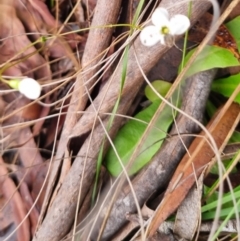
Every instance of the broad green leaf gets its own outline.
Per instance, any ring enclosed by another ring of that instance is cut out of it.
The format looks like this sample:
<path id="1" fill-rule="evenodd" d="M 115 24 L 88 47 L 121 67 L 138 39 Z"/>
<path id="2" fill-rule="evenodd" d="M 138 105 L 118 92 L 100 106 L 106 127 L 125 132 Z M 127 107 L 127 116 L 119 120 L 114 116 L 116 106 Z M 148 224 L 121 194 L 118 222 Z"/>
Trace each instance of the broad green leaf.
<path id="1" fill-rule="evenodd" d="M 186 77 L 188 77 L 199 72 L 215 68 L 224 68 L 232 66 L 238 66 L 239 64 L 238 60 L 234 56 L 229 50 L 220 47 L 214 46 L 206 46 L 204 49 L 193 64 L 188 71 L 186 75 Z M 189 60 L 195 50 L 196 49 L 192 49 L 187 55 L 185 59 L 185 64 Z"/>
<path id="2" fill-rule="evenodd" d="M 156 124 L 150 132 L 143 145 L 140 153 L 134 162 L 130 169 L 128 173 L 131 175 L 135 173 L 148 163 L 160 147 L 163 141 L 167 134 L 169 128 L 173 121 L 172 109 L 168 106 L 166 106 L 160 115 Z M 127 124 L 120 129 L 114 141 L 114 144 L 123 164 L 126 165 L 143 134 L 148 124 L 140 122 L 136 120 L 130 120 Z M 113 149 L 111 148 L 108 152 L 106 156 L 105 166 L 112 175 L 115 176 L 119 175 L 122 170 L 122 168 L 119 162 Z M 157 100 L 145 109 L 137 114 L 135 118 L 149 123 L 160 104 L 161 100 Z"/>
<path id="3" fill-rule="evenodd" d="M 212 90 L 223 95 L 224 96 L 229 98 L 233 92 L 237 87 L 240 83 L 240 74 L 236 74 L 226 78 L 219 79 L 214 81 L 212 85 Z M 236 102 L 239 103 L 240 103 L 240 92 L 235 99 Z"/>
<path id="4" fill-rule="evenodd" d="M 237 44 L 238 48 L 239 51 L 240 49 L 240 33 L 239 29 L 240 23 L 240 16 L 239 16 L 235 18 L 226 24 L 226 26 L 234 38 Z"/>
<path id="5" fill-rule="evenodd" d="M 161 96 L 165 96 L 169 90 L 171 86 L 171 83 L 161 80 L 157 80 L 151 83 L 155 89 Z M 159 98 L 150 87 L 151 86 L 147 86 L 145 89 L 145 94 L 148 99 L 152 102 L 154 102 L 154 101 L 159 99 Z"/>

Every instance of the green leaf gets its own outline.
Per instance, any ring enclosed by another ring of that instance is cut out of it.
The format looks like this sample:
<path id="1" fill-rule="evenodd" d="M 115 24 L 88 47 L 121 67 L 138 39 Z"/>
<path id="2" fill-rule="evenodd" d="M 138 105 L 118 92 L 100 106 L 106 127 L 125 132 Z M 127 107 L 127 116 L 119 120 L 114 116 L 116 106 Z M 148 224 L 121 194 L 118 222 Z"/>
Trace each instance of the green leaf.
<path id="1" fill-rule="evenodd" d="M 215 218 L 216 214 L 216 210 L 208 212 L 202 214 L 202 220 L 213 220 Z M 232 211 L 233 207 L 228 207 L 230 208 L 222 208 L 220 214 L 220 216 L 218 216 L 222 219 L 225 219 L 230 212 Z M 238 212 L 240 212 L 240 205 L 238 205 Z M 233 213 L 231 217 L 235 216 L 234 215 L 234 213 Z"/>
<path id="2" fill-rule="evenodd" d="M 240 143 L 240 132 L 236 131 L 235 130 L 231 138 L 230 139 L 229 143 Z"/>
<path id="3" fill-rule="evenodd" d="M 217 111 L 217 107 L 209 100 L 208 99 L 206 106 L 206 110 L 209 117 L 212 117 L 215 113 Z"/>
<path id="4" fill-rule="evenodd" d="M 214 219 L 214 218 L 216 215 L 216 210 L 218 203 L 219 202 L 217 193 L 214 193 L 213 197 L 208 204 L 204 205 L 201 209 L 202 215 L 202 219 L 205 220 Z M 222 206 L 221 210 L 220 215 L 221 218 L 225 218 L 229 213 L 233 207 L 233 203 L 232 198 L 233 198 L 230 192 L 224 194 L 221 200 Z M 233 189 L 234 196 L 236 200 L 239 200 L 240 196 L 240 188 L 239 186 Z M 238 210 L 240 213 L 240 206 L 238 206 Z"/>
<path id="5" fill-rule="evenodd" d="M 167 134 L 169 128 L 173 121 L 173 116 L 171 107 L 166 106 L 163 110 L 158 119 L 155 125 L 150 132 L 143 145 L 140 153 L 129 170 L 129 174 L 131 175 L 135 173 L 148 163 L 160 147 L 163 141 Z M 126 165 L 143 134 L 148 124 L 140 122 L 136 120 L 130 120 L 127 124 L 120 129 L 114 141 L 114 145 L 118 153 L 123 164 Z M 106 156 L 105 165 L 109 172 L 114 176 L 120 175 L 122 168 L 112 147 L 108 152 Z M 161 102 L 159 99 L 145 109 L 137 114 L 135 118 L 149 123 Z"/>
<path id="6" fill-rule="evenodd" d="M 161 96 L 165 96 L 169 90 L 171 86 L 171 83 L 161 80 L 157 80 L 153 82 L 152 83 L 152 84 L 155 89 Z M 145 94 L 148 99 L 152 102 L 154 102 L 154 101 L 159 99 L 159 98 L 151 88 L 150 86 L 146 86 L 145 90 Z"/>
<path id="7" fill-rule="evenodd" d="M 240 74 L 236 74 L 226 78 L 219 79 L 214 81 L 212 85 L 212 90 L 223 95 L 224 96 L 229 98 L 240 83 Z M 235 99 L 236 102 L 239 103 L 240 103 L 240 92 Z"/>
<path id="8" fill-rule="evenodd" d="M 224 68 L 232 66 L 238 66 L 239 64 L 238 60 L 234 56 L 229 50 L 220 47 L 214 46 L 206 46 L 199 56 L 187 72 L 186 77 L 188 77 L 199 72 L 215 68 Z M 192 49 L 187 55 L 185 59 L 185 65 L 188 61 L 196 49 Z"/>
<path id="9" fill-rule="evenodd" d="M 234 38 L 237 44 L 238 48 L 239 51 L 240 49 L 240 33 L 239 29 L 240 23 L 240 16 L 239 16 L 235 18 L 226 24 L 226 26 Z"/>

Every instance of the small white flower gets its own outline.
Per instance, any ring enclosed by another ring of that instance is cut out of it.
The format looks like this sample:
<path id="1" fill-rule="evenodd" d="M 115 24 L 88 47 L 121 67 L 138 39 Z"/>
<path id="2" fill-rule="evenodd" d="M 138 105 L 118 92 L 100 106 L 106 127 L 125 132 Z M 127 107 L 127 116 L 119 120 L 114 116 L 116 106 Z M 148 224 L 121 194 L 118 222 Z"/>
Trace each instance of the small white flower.
<path id="1" fill-rule="evenodd" d="M 31 78 L 23 78 L 18 84 L 18 88 L 19 92 L 26 96 L 28 98 L 33 100 L 38 98 L 40 96 L 41 92 L 41 85 L 35 80 Z"/>
<path id="2" fill-rule="evenodd" d="M 188 17 L 184 15 L 179 14 L 175 15 L 170 19 L 169 14 L 167 10 L 163 8 L 157 8 L 153 13 L 151 19 L 153 25 L 148 26 L 143 29 L 140 34 L 140 39 L 143 45 L 147 46 L 151 46 L 155 45 L 159 41 L 163 44 L 165 44 L 165 37 L 168 35 L 174 36 L 175 35 L 180 35 L 187 31 L 190 25 L 190 21 Z"/>

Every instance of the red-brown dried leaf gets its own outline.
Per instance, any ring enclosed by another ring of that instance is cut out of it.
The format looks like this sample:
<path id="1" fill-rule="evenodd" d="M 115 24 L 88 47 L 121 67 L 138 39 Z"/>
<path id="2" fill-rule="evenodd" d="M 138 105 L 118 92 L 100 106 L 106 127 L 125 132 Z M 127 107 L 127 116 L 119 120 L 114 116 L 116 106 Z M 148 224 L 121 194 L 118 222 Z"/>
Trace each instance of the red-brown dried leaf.
<path id="1" fill-rule="evenodd" d="M 13 235 L 15 241 L 30 240 L 30 226 L 28 217 L 26 217 L 27 212 L 25 206 L 17 189 L 13 181 L 8 176 L 8 172 L 6 167 L 1 157 L 0 158 L 0 194 L 1 199 L 0 204 L 1 204 L 0 209 L 1 210 L 0 215 L 0 229 L 1 233 L 4 232 L 6 240 L 9 240 L 9 235 L 16 229 Z M 20 224 L 23 220 L 23 222 L 20 226 Z"/>
<path id="2" fill-rule="evenodd" d="M 36 49 L 34 47 L 26 36 L 25 30 L 22 24 L 16 15 L 15 9 L 11 6 L 7 5 L 0 5 L 1 12 L 0 19 L 0 23 L 1 27 L 0 32 L 1 45 L 0 46 L 0 64 L 5 63 L 11 59 L 14 59 L 7 66 L 8 68 L 3 72 L 7 75 L 18 76 L 27 75 L 36 79 L 45 78 L 49 78 L 50 73 L 45 61 L 41 55 L 37 53 Z"/>
<path id="3" fill-rule="evenodd" d="M 186 196 L 190 189 L 196 181 L 196 178 L 198 178 L 202 172 L 211 161 L 215 154 L 212 148 L 209 143 L 208 137 L 204 131 L 202 131 L 199 137 L 195 138 L 189 148 L 188 153 L 186 153 L 176 170 L 170 182 L 166 192 L 162 201 L 158 209 L 157 209 L 149 227 L 149 236 L 153 235 L 164 220 L 176 210 Z M 212 120 L 208 125 L 207 128 L 216 142 L 217 148 L 219 148 L 230 138 L 231 134 L 239 121 L 240 115 L 240 105 L 233 102 L 224 114 L 220 111 L 216 113 Z"/>

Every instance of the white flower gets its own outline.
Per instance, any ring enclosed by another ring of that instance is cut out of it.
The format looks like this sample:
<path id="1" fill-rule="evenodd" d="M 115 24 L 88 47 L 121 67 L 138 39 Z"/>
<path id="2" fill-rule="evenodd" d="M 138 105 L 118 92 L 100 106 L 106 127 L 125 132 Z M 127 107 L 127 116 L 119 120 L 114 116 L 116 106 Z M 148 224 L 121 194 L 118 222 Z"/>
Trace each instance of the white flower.
<path id="1" fill-rule="evenodd" d="M 148 26 L 143 29 L 140 34 L 140 39 L 143 45 L 147 46 L 151 46 L 155 45 L 159 41 L 163 44 L 165 44 L 165 37 L 168 35 L 174 36 L 175 35 L 180 35 L 187 31 L 190 25 L 190 21 L 188 17 L 184 15 L 179 14 L 175 15 L 170 19 L 169 14 L 167 10 L 163 8 L 157 8 L 153 13 L 151 19 L 153 25 Z"/>
<path id="2" fill-rule="evenodd" d="M 18 88 L 19 92 L 26 96 L 27 98 L 32 99 L 36 99 L 40 96 L 41 92 L 41 85 L 35 80 L 31 78 L 23 78 L 18 84 Z"/>

